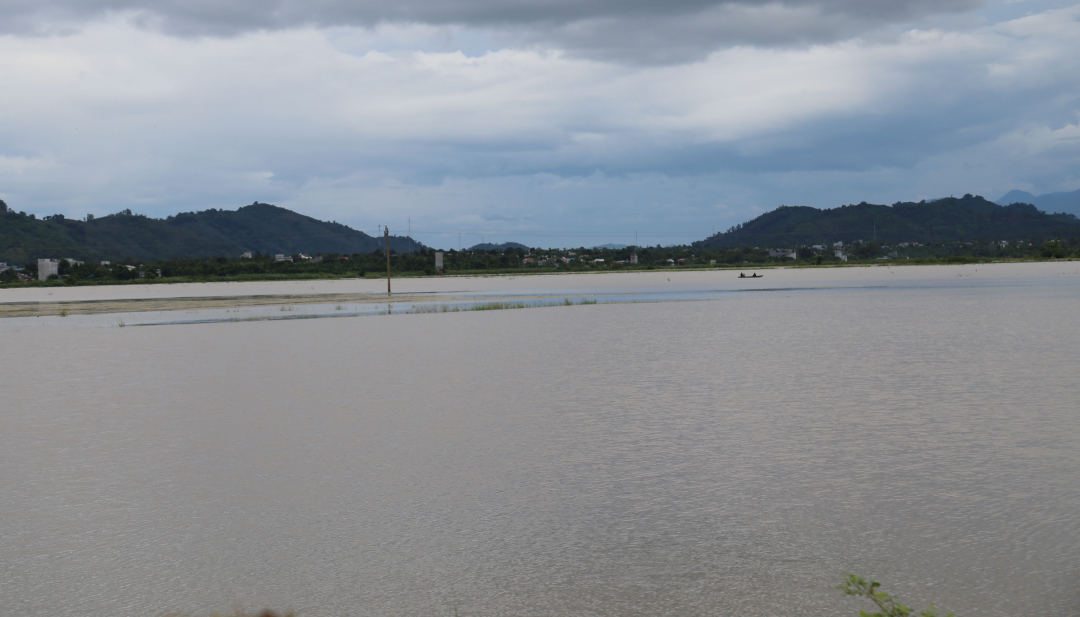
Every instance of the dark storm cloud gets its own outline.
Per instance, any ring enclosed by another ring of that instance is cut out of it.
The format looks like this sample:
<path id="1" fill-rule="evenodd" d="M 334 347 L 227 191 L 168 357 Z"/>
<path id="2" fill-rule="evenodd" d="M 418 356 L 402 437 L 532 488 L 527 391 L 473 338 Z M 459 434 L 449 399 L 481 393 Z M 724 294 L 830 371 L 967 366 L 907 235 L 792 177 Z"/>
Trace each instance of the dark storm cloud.
<path id="1" fill-rule="evenodd" d="M 833 41 L 888 24 L 916 22 L 939 14 L 968 10 L 980 5 L 981 0 L 792 0 L 776 2 L 757 0 L 518 0 L 367 0 L 230 0 L 13 0 L 0 5 L 0 28 L 9 32 L 46 32 L 109 16 L 124 15 L 141 24 L 181 36 L 228 36 L 256 30 L 344 26 L 372 27 L 385 24 L 419 24 L 477 29 L 492 32 L 495 40 L 509 44 L 531 43 L 557 46 L 586 56 L 659 62 L 694 59 L 718 47 L 732 44 L 779 45 Z"/>

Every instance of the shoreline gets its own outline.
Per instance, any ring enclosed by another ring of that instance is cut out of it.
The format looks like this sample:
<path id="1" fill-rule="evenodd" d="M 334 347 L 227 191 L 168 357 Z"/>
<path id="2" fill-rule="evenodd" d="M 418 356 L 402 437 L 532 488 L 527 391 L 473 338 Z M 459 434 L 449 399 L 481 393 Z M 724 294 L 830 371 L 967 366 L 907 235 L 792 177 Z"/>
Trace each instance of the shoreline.
<path id="1" fill-rule="evenodd" d="M 354 278 L 303 280 L 185 282 L 165 284 L 28 287 L 0 290 L 0 319 L 12 318 L 166 311 L 188 311 L 285 306 L 326 305 L 424 304 L 568 297 L 616 296 L 636 293 L 644 287 L 664 288 L 676 292 L 763 290 L 772 288 L 809 289 L 838 285 L 845 286 L 875 282 L 886 285 L 939 281 L 960 277 L 977 277 L 981 267 L 992 277 L 1012 268 L 1017 276 L 1043 276 L 1061 265 L 1069 270 L 1058 274 L 1080 273 L 1077 260 L 964 264 L 937 264 L 942 268 L 919 268 L 914 264 L 894 263 L 833 266 L 800 266 L 780 265 L 764 268 L 704 268 L 531 273 L 527 276 L 499 274 L 431 276 L 393 279 L 395 293 L 387 296 L 384 279 Z M 738 278 L 739 271 L 764 273 L 761 278 Z"/>
<path id="2" fill-rule="evenodd" d="M 609 269 L 549 270 L 530 269 L 514 270 L 470 270 L 439 275 L 413 271 L 394 274 L 392 280 L 434 279 L 507 277 L 560 276 L 582 274 L 626 274 L 648 272 L 683 272 L 800 269 L 804 270 L 914 266 L 938 266 L 1054 263 L 1080 261 L 1080 257 L 1067 257 L 1056 259 L 1000 259 L 964 257 L 955 261 L 931 259 L 866 261 L 850 262 L 828 262 L 820 264 L 774 263 L 667 266 L 625 267 Z M 36 281 L 0 284 L 0 302 L 3 302 L 3 292 L 13 289 L 64 289 L 92 287 L 116 287 L 227 283 L 312 282 L 335 281 L 386 281 L 386 275 L 369 273 L 365 276 L 299 273 L 292 275 L 271 274 L 215 277 L 211 278 L 177 277 L 155 279 L 111 280 L 93 281 L 84 279 L 73 285 L 60 281 Z"/>

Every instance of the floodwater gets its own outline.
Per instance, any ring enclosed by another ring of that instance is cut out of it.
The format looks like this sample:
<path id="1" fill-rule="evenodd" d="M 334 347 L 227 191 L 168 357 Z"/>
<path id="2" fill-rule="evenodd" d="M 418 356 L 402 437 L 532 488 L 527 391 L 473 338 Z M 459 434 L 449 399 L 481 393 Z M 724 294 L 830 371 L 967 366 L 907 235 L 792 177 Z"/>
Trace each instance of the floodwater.
<path id="1" fill-rule="evenodd" d="M 387 314 L 340 311 L 317 303 L 298 306 L 310 319 L 234 320 L 221 309 L 129 313 L 125 329 L 116 314 L 0 318 L 0 521 L 0 614 L 139 616 L 268 607 L 298 610 L 301 615 L 740 615 L 852 616 L 869 605 L 834 590 L 845 570 L 874 578 L 911 605 L 934 603 L 963 617 L 1080 615 L 1080 263 L 766 270 L 764 278 L 745 282 L 729 271 L 395 280 L 395 290 L 413 299 Z M 379 292 L 385 280 L 0 291 L 0 303 Z M 407 308 L 493 299 L 596 299 L 600 304 L 497 311 L 407 314 Z M 285 314 L 285 304 L 235 309 Z"/>

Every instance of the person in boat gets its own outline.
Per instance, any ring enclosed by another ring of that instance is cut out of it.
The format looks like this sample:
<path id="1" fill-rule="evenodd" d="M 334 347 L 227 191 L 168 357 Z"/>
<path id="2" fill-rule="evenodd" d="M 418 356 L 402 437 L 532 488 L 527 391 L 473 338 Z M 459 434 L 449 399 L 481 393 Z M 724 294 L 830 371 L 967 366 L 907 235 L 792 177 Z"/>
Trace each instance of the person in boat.
<path id="1" fill-rule="evenodd" d="M 739 276 L 739 278 L 746 278 L 746 274 L 741 272 Z"/>

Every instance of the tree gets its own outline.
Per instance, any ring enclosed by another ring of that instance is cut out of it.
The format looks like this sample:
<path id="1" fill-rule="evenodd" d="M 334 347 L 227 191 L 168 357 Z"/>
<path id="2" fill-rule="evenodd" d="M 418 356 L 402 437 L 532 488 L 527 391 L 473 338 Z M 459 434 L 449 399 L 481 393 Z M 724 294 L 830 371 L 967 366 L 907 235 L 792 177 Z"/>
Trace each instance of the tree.
<path id="1" fill-rule="evenodd" d="M 883 253 L 881 246 L 877 241 L 873 241 L 865 243 L 858 242 L 853 245 L 850 251 L 851 255 L 859 259 L 866 259 L 876 257 L 882 255 Z"/>
<path id="2" fill-rule="evenodd" d="M 8 207 L 6 203 L 1 199 L 0 200 L 0 213 L 4 213 L 8 212 Z"/>
<path id="3" fill-rule="evenodd" d="M 859 617 L 905 617 L 913 614 L 912 609 L 898 602 L 894 596 L 882 591 L 877 591 L 881 584 L 875 581 L 869 582 L 854 574 L 847 574 L 844 582 L 836 588 L 851 596 L 865 597 L 872 601 L 880 610 L 876 613 L 868 613 L 860 609 Z M 918 613 L 916 617 L 940 617 L 932 603 L 930 607 L 923 611 Z M 944 617 L 955 617 L 952 612 Z"/>
<path id="4" fill-rule="evenodd" d="M 1058 239 L 1044 243 L 1041 255 L 1042 257 L 1051 259 L 1056 258 L 1062 258 L 1066 256 L 1065 251 Z"/>

